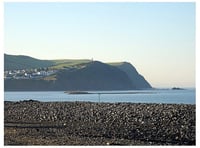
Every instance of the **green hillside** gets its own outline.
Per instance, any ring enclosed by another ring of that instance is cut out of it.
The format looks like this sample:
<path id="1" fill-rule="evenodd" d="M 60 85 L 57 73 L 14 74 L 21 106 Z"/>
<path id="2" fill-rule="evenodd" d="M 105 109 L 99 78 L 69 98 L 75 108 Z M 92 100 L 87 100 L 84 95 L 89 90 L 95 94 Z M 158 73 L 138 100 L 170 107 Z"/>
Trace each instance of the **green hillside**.
<path id="1" fill-rule="evenodd" d="M 77 59 L 79 60 L 52 60 L 53 63 L 54 61 L 54 65 L 49 68 L 56 69 L 60 69 L 70 67 L 74 67 L 79 68 L 81 66 L 86 65 L 84 64 L 88 63 L 92 61 L 85 59 L 81 60 Z"/>
<path id="2" fill-rule="evenodd" d="M 99 61 L 93 61 L 84 59 L 80 60 L 69 60 L 65 59 L 59 60 L 41 60 L 26 56 L 19 56 L 5 55 L 5 60 L 4 64 L 5 66 L 5 70 L 15 70 L 26 69 L 41 68 L 48 67 L 47 73 L 51 73 L 48 75 L 42 75 L 36 76 L 31 73 L 31 76 L 25 78 L 22 72 L 22 78 L 19 76 L 15 77 L 13 76 L 9 77 L 10 74 L 6 75 L 6 79 L 4 79 L 4 87 L 5 91 L 28 91 L 33 90 L 38 91 L 42 90 L 44 91 L 57 90 L 61 91 L 66 90 L 123 90 L 144 89 L 148 89 L 152 88 L 150 84 L 145 80 L 143 76 L 138 73 L 134 66 L 127 62 L 103 63 Z M 18 75 L 15 71 L 13 75 Z M 53 71 L 53 73 L 50 72 Z"/>
<path id="3" fill-rule="evenodd" d="M 47 80 L 47 78 L 39 79 L 21 79 L 23 80 L 15 79 L 8 79 L 4 81 L 4 87 L 6 91 L 46 91 L 57 90 L 61 91 L 70 90 L 74 91 L 75 90 L 126 90 L 135 89 L 136 87 L 132 85 L 132 84 L 125 72 L 121 71 L 121 70 L 114 66 L 111 66 L 101 62 L 95 61 L 89 63 L 85 65 L 86 66 L 81 68 L 65 69 L 59 70 L 56 75 L 49 76 Z"/>
<path id="4" fill-rule="evenodd" d="M 19 55 L 10 55 L 4 54 L 4 66 L 5 70 L 13 70 L 28 69 L 44 67 L 48 67 L 54 65 L 55 63 L 55 62 L 47 60 L 41 60 L 27 56 Z"/>
<path id="5" fill-rule="evenodd" d="M 34 58 L 28 56 L 20 55 L 10 55 L 4 54 L 4 66 L 5 70 L 17 70 L 26 69 L 41 68 L 48 67 L 54 69 L 60 69 L 68 67 L 79 66 L 86 63 L 90 62 L 90 60 L 85 59 L 81 60 L 83 59 L 72 60 L 71 59 L 55 60 L 42 60 Z"/>

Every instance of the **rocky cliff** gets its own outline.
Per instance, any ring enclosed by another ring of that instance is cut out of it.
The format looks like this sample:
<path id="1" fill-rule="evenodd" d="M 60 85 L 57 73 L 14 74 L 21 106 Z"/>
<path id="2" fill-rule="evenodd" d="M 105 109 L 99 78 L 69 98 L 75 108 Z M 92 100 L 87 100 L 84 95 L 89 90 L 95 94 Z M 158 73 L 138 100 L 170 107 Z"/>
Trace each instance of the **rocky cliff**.
<path id="1" fill-rule="evenodd" d="M 85 90 L 83 91 L 92 90 L 125 90 L 144 89 L 148 89 L 152 88 L 150 84 L 145 80 L 143 76 L 139 74 L 135 68 L 129 63 L 125 62 L 118 64 L 113 64 L 115 65 L 103 63 L 99 61 L 92 61 L 80 64 L 80 62 L 76 67 L 76 64 L 72 64 L 71 68 L 68 63 L 61 63 L 66 66 L 57 70 L 59 71 L 55 74 L 53 79 L 46 79 L 42 78 L 32 79 L 18 79 L 14 78 L 8 79 L 4 79 L 4 85 L 5 91 L 49 91 L 53 90 L 57 91 L 74 90 Z M 20 57 L 6 55 L 5 65 L 11 65 L 20 69 L 23 68 L 19 66 L 21 61 L 28 61 L 25 63 L 26 67 L 30 64 L 30 68 L 33 68 L 34 63 L 39 66 L 44 65 L 48 66 L 48 65 L 51 60 L 47 61 L 44 61 L 25 56 L 18 56 Z M 13 65 L 9 62 L 11 61 L 15 62 L 15 59 L 17 65 L 13 64 Z M 31 61 L 31 63 L 28 62 Z M 61 66 L 56 66 L 59 67 Z M 5 69 L 6 71 L 6 66 Z"/>

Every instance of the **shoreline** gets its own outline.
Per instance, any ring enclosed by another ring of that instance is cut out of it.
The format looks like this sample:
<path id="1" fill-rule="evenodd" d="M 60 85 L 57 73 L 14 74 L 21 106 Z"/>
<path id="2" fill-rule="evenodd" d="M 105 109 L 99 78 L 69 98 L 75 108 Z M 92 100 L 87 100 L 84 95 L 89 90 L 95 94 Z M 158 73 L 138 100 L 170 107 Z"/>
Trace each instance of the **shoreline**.
<path id="1" fill-rule="evenodd" d="M 105 103 L 83 102 L 43 102 L 32 100 L 27 101 L 20 101 L 16 102 L 8 101 L 4 101 L 4 144 L 7 145 L 195 145 L 196 141 L 196 105 L 180 104 L 131 103 Z"/>

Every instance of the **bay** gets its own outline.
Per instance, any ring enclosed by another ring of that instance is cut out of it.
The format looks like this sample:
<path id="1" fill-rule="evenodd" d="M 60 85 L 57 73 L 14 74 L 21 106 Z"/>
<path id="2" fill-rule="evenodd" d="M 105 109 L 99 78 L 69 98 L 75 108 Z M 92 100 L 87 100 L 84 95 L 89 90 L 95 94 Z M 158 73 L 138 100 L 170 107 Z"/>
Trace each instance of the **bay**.
<path id="1" fill-rule="evenodd" d="M 142 103 L 157 103 L 178 104 L 195 104 L 196 100 L 195 99 L 195 89 L 174 90 L 168 89 L 155 89 L 151 90 L 140 90 L 118 91 L 87 91 L 92 94 L 68 94 L 63 91 L 14 91 L 4 92 L 4 101 L 14 101 L 31 100 L 29 99 L 36 100 L 45 102 L 70 101 L 75 101 L 104 102 L 108 102 L 112 103 L 121 102 Z"/>

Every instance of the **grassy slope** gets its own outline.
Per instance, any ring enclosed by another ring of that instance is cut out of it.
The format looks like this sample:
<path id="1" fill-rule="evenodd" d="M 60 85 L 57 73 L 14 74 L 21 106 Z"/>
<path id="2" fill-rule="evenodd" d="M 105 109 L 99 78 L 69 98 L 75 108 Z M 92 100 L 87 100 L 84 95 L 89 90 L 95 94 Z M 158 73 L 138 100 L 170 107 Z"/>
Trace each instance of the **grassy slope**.
<path id="1" fill-rule="evenodd" d="M 114 66 L 118 66 L 123 64 L 125 62 L 110 62 L 106 64 L 108 64 Z"/>
<path id="2" fill-rule="evenodd" d="M 91 62 L 91 60 L 85 59 L 68 59 L 50 60 L 42 60 L 34 58 L 28 56 L 18 55 L 9 55 L 5 54 L 4 57 L 4 64 L 5 70 L 10 70 L 23 69 L 27 69 L 48 67 L 54 69 L 60 69 L 70 67 L 75 67 L 79 68 L 79 67 L 84 65 L 90 62 Z M 123 62 L 115 62 L 111 63 L 107 63 L 110 65 L 117 66 L 123 64 Z"/>
<path id="3" fill-rule="evenodd" d="M 82 65 L 83 64 L 90 62 L 90 60 L 84 59 L 70 60 L 72 59 L 52 60 L 41 60 L 27 56 L 19 55 L 9 55 L 5 54 L 4 57 L 4 64 L 5 70 L 13 70 L 26 69 L 41 68 L 48 67 L 52 69 L 60 69 L 68 67 L 78 67 Z"/>
<path id="4" fill-rule="evenodd" d="M 69 67 L 67 68 L 71 67 L 75 67 L 79 68 L 77 67 L 82 66 L 89 62 L 90 62 L 90 60 L 82 59 L 84 60 L 79 59 L 81 60 L 77 59 L 79 60 L 53 60 L 51 61 L 55 63 L 55 65 L 50 67 L 50 68 L 55 69 L 59 69 L 66 68 Z"/>
<path id="5" fill-rule="evenodd" d="M 19 56 L 5 55 L 5 60 L 4 64 L 5 66 L 5 70 L 25 69 L 40 68 L 48 67 L 51 69 L 55 69 L 60 70 L 64 68 L 70 68 L 68 69 L 69 71 L 74 70 L 72 71 L 80 70 L 86 66 L 91 62 L 91 60 L 83 59 L 72 60 L 72 59 L 51 60 L 41 60 L 26 56 Z M 113 63 L 108 63 L 104 65 L 110 65 L 118 68 L 127 74 L 130 79 L 131 80 L 134 87 L 138 86 L 138 88 L 151 88 L 150 84 L 144 79 L 130 63 L 124 62 L 111 62 Z M 58 80 L 58 73 L 55 74 L 41 79 L 47 82 L 48 81 L 53 81 Z M 97 68 L 94 72 L 87 74 L 87 77 L 89 74 L 90 79 L 98 70 L 98 68 L 96 66 L 95 68 Z M 112 77 L 113 77 L 117 74 L 115 73 L 116 72 L 112 73 Z M 81 74 L 84 75 L 84 72 Z M 66 74 L 65 76 L 62 77 L 66 77 Z M 98 80 L 98 78 L 95 79 Z"/>
<path id="6" fill-rule="evenodd" d="M 28 69 L 44 67 L 48 67 L 54 65 L 54 62 L 49 60 L 41 60 L 27 56 L 17 55 L 13 56 L 15 55 L 6 55 L 5 53 L 4 58 L 4 66 L 5 70 L 11 70 L 24 69 Z"/>
<path id="7" fill-rule="evenodd" d="M 59 69 L 57 70 L 64 68 L 73 68 L 71 67 L 78 69 L 80 69 L 84 67 L 90 62 L 91 62 L 90 60 L 86 60 L 82 59 L 84 60 L 51 60 L 57 64 L 48 68 L 53 69 Z M 56 73 L 55 75 L 49 76 L 44 78 L 44 80 L 57 80 L 56 75 L 57 77 Z M 119 63 L 109 63 L 109 65 L 115 66 L 123 64 L 122 62 L 117 62 Z"/>
<path id="8" fill-rule="evenodd" d="M 4 64 L 5 70 L 11 70 L 26 69 L 41 68 L 45 67 L 49 67 L 49 69 L 55 69 L 59 70 L 65 68 L 75 68 L 79 69 L 84 67 L 88 64 L 87 63 L 91 62 L 91 60 L 85 59 L 67 59 L 49 60 L 42 60 L 34 58 L 28 56 L 18 55 L 9 55 L 5 54 L 4 57 Z M 49 76 L 42 79 L 49 81 L 50 80 L 56 80 L 56 74 Z M 123 62 L 116 62 L 112 63 L 108 63 L 109 65 L 116 66 L 123 64 Z"/>

